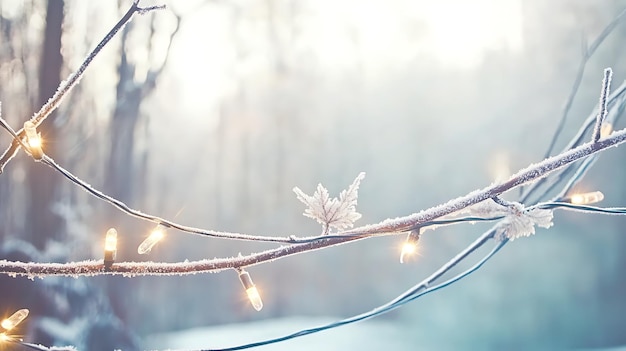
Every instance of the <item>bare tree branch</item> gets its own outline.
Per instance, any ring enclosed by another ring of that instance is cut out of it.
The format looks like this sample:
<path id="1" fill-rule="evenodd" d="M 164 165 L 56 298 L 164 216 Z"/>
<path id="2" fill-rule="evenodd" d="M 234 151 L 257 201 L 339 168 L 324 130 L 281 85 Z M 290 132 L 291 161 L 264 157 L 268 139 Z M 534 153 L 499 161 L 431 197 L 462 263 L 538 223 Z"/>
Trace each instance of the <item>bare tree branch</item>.
<path id="1" fill-rule="evenodd" d="M 156 9 L 162 9 L 162 6 L 156 6 L 145 8 L 138 7 L 138 1 L 134 1 L 130 8 L 125 14 L 89 54 L 80 66 L 66 81 L 62 82 L 58 89 L 52 97 L 41 108 L 31 119 L 35 126 L 39 126 L 60 104 L 68 92 L 79 82 L 87 68 L 93 60 L 106 45 L 115 35 L 123 27 L 130 21 L 135 13 L 143 14 Z M 2 173 L 4 167 L 16 154 L 21 145 L 14 139 L 12 143 L 6 151 L 0 157 L 0 173 Z M 24 132 L 21 128 L 17 133 L 20 137 L 24 137 Z"/>
<path id="2" fill-rule="evenodd" d="M 103 264 L 96 261 L 89 261 L 77 263 L 58 264 L 28 263 L 0 261 L 0 274 L 34 276 L 62 275 L 75 276 L 89 276 L 102 274 L 143 275 L 160 275 L 214 272 L 226 269 L 256 265 L 301 253 L 338 245 L 374 236 L 398 234 L 412 230 L 429 221 L 458 211 L 480 202 L 497 196 L 521 185 L 541 178 L 560 168 L 599 152 L 626 142 L 626 128 L 596 143 L 590 142 L 550 158 L 521 170 L 505 182 L 492 185 L 415 214 L 394 219 L 389 219 L 379 223 L 341 232 L 333 236 L 324 236 L 318 240 L 303 244 L 295 244 L 246 256 L 181 263 L 157 263 L 133 262 L 117 263 L 109 270 L 105 272 Z M 247 240 L 256 240 L 253 236 Z M 44 155 L 44 162 L 48 158 Z"/>

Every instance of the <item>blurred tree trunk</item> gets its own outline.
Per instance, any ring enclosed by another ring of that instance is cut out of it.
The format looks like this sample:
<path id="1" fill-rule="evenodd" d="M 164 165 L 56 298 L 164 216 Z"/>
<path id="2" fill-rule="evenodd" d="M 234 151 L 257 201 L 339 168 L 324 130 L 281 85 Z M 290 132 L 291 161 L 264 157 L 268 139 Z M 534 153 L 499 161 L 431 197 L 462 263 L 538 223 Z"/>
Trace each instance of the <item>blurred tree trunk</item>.
<path id="1" fill-rule="evenodd" d="M 58 181 L 59 179 L 41 165 L 29 162 L 27 174 L 30 193 L 29 198 L 29 213 L 28 217 L 34 220 L 26 220 L 25 227 L 26 239 L 32 243 L 40 250 L 45 248 L 47 242 L 52 239 L 62 239 L 64 222 L 61 217 L 55 214 L 52 210 L 59 187 Z M 46 23 L 39 72 L 38 106 L 34 107 L 36 110 L 46 102 L 55 92 L 59 84 L 63 59 L 61 53 L 61 44 L 64 0 L 51 0 L 47 2 Z M 58 134 L 54 121 L 57 113 L 53 113 L 39 128 L 45 143 L 45 152 L 53 157 L 57 156 L 56 148 L 58 141 Z"/>
<path id="2" fill-rule="evenodd" d="M 122 33 L 122 43 L 121 60 L 118 69 L 119 78 L 116 90 L 116 103 L 110 126 L 110 147 L 109 158 L 105 172 L 105 189 L 112 196 L 124 202 L 130 202 L 133 198 L 133 166 L 134 134 L 139 114 L 139 110 L 142 99 L 142 86 L 134 81 L 135 66 L 129 63 L 125 49 L 128 33 L 133 24 L 128 24 Z"/>
<path id="3" fill-rule="evenodd" d="M 134 168 L 135 130 L 139 116 L 140 107 L 144 94 L 142 84 L 134 80 L 135 70 L 135 65 L 128 61 L 127 49 L 128 35 L 134 26 L 132 22 L 123 29 L 121 42 L 120 63 L 117 70 L 119 79 L 116 88 L 116 102 L 109 129 L 110 148 L 108 161 L 104 169 L 104 184 L 105 192 L 115 198 L 132 206 L 134 197 Z M 107 288 L 113 310 L 122 321 L 128 321 L 129 314 L 128 307 L 129 300 L 125 292 L 133 282 L 130 282 L 114 277 L 106 282 Z M 118 230 L 123 228 L 122 232 L 131 232 L 135 227 L 114 208 L 107 208 L 105 219 L 107 226 L 113 225 L 118 226 Z M 125 261 L 132 253 L 130 247 L 122 242 L 118 249 L 118 258 Z"/>
<path id="4" fill-rule="evenodd" d="M 146 166 L 149 155 L 145 153 L 140 159 L 135 156 L 136 143 L 135 134 L 140 118 L 140 108 L 144 99 L 152 93 L 156 87 L 156 82 L 167 63 L 170 45 L 179 28 L 181 16 L 174 14 L 176 20 L 174 30 L 170 33 L 166 56 L 161 65 L 155 68 L 150 68 L 143 79 L 137 79 L 135 74 L 138 62 L 129 61 L 129 51 L 134 49 L 129 43 L 129 34 L 135 26 L 133 22 L 126 25 L 122 32 L 120 55 L 120 63 L 117 70 L 119 79 L 116 88 L 116 102 L 109 129 L 110 147 L 109 158 L 104 170 L 104 188 L 106 193 L 124 202 L 133 207 L 137 201 L 136 197 L 141 195 L 141 191 L 137 191 L 139 183 L 146 183 L 140 176 L 146 174 L 145 170 L 139 169 Z M 127 307 L 131 302 L 126 294 L 131 283 L 126 278 L 107 280 L 108 288 L 112 306 L 117 316 L 125 322 L 131 318 L 132 311 Z M 107 224 L 123 225 L 123 232 L 128 233 L 134 232 L 140 228 L 137 221 L 128 221 L 128 217 L 124 216 L 116 209 L 108 207 L 105 218 Z M 128 260 L 137 255 L 136 246 L 124 243 L 122 238 L 118 251 L 118 260 Z M 150 44 L 157 35 L 156 30 L 155 18 L 152 17 L 149 38 L 147 44 L 148 57 L 156 56 L 157 50 Z"/>

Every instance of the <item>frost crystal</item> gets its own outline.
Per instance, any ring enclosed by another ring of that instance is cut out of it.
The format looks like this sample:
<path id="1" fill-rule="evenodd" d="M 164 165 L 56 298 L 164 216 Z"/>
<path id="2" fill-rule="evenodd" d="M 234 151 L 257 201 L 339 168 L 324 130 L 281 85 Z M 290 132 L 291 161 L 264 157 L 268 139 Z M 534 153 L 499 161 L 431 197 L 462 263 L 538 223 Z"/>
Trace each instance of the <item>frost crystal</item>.
<path id="1" fill-rule="evenodd" d="M 328 191 L 322 184 L 318 184 L 317 188 L 313 196 L 307 195 L 297 187 L 292 188 L 296 194 L 297 198 L 309 207 L 303 212 L 304 216 L 314 219 L 324 226 L 324 234 L 328 234 L 331 227 L 341 230 L 352 227 L 355 221 L 362 217 L 356 210 L 360 181 L 364 178 L 365 173 L 361 172 L 347 189 L 342 191 L 339 196 L 339 199 L 335 198 L 330 198 Z"/>
<path id="2" fill-rule="evenodd" d="M 518 203 L 514 203 L 514 206 L 511 207 L 511 211 L 500 223 L 496 233 L 497 238 L 502 239 L 507 238 L 511 240 L 521 237 L 526 237 L 535 234 L 535 225 L 545 228 L 550 228 L 553 224 L 553 211 L 548 209 L 537 209 L 525 210 L 522 205 Z"/>
<path id="3" fill-rule="evenodd" d="M 509 210 L 507 208 L 500 205 L 490 199 L 488 199 L 481 202 L 477 203 L 462 210 L 458 213 L 466 213 L 471 216 L 482 217 L 490 217 L 503 216 L 509 214 Z"/>

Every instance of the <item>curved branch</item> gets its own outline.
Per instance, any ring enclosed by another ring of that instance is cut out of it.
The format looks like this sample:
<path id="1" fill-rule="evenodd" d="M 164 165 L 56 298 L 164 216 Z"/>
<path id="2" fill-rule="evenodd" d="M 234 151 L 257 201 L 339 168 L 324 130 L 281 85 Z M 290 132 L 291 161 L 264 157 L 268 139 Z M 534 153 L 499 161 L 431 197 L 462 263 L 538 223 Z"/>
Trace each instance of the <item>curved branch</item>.
<path id="1" fill-rule="evenodd" d="M 107 271 L 100 261 L 88 261 L 64 264 L 52 263 L 29 263 L 0 261 L 0 274 L 43 277 L 55 275 L 78 276 L 90 276 L 102 274 L 119 274 L 128 276 L 143 275 L 163 275 L 217 272 L 225 269 L 256 265 L 297 254 L 321 249 L 363 239 L 374 234 L 389 235 L 411 230 L 427 222 L 455 212 L 482 201 L 499 195 L 520 185 L 539 179 L 560 168 L 591 155 L 626 142 L 626 129 L 622 129 L 609 137 L 594 143 L 589 142 L 571 150 L 550 158 L 521 170 L 504 183 L 493 184 L 483 189 L 477 190 L 448 202 L 408 216 L 393 219 L 343 232 L 331 238 L 326 237 L 316 241 L 303 244 L 295 244 L 245 256 L 238 257 L 177 263 L 129 262 L 115 264 Z"/>
<path id="2" fill-rule="evenodd" d="M 162 6 L 154 6 L 143 8 L 138 6 L 138 0 L 136 0 L 125 14 L 105 36 L 85 59 L 76 72 L 72 73 L 66 81 L 63 81 L 55 93 L 30 120 L 38 127 L 60 104 L 69 91 L 79 82 L 87 68 L 104 47 L 117 33 L 122 28 L 130 21 L 135 13 L 143 14 L 153 10 L 162 9 Z M 15 138 L 11 144 L 0 157 L 0 173 L 2 173 L 4 166 L 14 157 L 21 146 Z M 24 137 L 24 132 L 21 128 L 17 133 L 20 137 Z"/>

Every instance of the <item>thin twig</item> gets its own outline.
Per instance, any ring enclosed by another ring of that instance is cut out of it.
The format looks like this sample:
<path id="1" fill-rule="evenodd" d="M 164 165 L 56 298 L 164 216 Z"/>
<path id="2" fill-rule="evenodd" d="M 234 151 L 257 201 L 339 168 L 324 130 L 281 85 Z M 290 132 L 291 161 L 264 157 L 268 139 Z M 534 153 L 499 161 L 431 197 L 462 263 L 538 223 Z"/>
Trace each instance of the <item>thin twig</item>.
<path id="1" fill-rule="evenodd" d="M 541 192 L 542 194 L 548 192 L 567 176 L 570 168 L 566 168 L 553 178 L 543 178 L 523 188 L 524 190 L 520 196 L 524 203 L 532 193 L 537 191 L 539 187 L 543 186 L 547 182 L 552 181 L 546 190 Z M 608 100 L 609 110 L 609 118 L 613 115 L 615 121 L 620 115 L 620 111 L 624 110 L 624 98 L 626 95 L 626 82 L 623 82 L 617 90 L 611 94 Z M 571 149 L 582 144 L 586 137 L 587 132 L 593 127 L 597 117 L 596 112 L 594 107 L 594 111 L 590 114 L 576 134 L 571 140 L 563 149 L 563 151 Z M 611 107 L 618 111 L 612 114 Z"/>
<path id="2" fill-rule="evenodd" d="M 603 76 L 601 92 L 598 105 L 599 109 L 592 138 L 593 142 L 596 142 L 600 139 L 602 126 L 606 118 L 608 112 L 607 109 L 607 98 L 609 95 L 612 76 L 612 69 L 607 67 L 604 71 L 604 76 Z"/>
<path id="3" fill-rule="evenodd" d="M 626 9 L 624 9 L 609 23 L 592 43 L 589 47 L 585 49 L 583 56 L 580 63 L 572 89 L 565 103 L 553 137 L 544 156 L 545 159 L 550 156 L 552 152 L 564 125 L 574 100 L 583 78 L 587 62 L 593 56 L 597 49 L 626 16 Z"/>
<path id="4" fill-rule="evenodd" d="M 80 66 L 76 72 L 72 73 L 66 81 L 63 81 L 55 93 L 30 120 L 37 126 L 38 126 L 59 106 L 63 99 L 81 79 L 85 71 L 93 60 L 120 29 L 124 27 L 132 18 L 135 13 L 143 14 L 153 10 L 157 10 L 163 8 L 162 6 L 156 6 L 145 8 L 138 7 L 138 0 L 136 0 L 124 15 L 89 54 Z M 14 138 L 11 144 L 4 153 L 0 157 L 0 173 L 2 173 L 5 166 L 16 154 L 20 147 L 19 139 L 24 136 L 24 132 L 21 128 L 17 133 L 20 138 Z"/>
<path id="5" fill-rule="evenodd" d="M 113 265 L 109 272 L 103 272 L 103 263 L 91 261 L 63 264 L 49 264 L 0 261 L 0 274 L 45 276 L 49 275 L 88 276 L 102 274 L 143 275 L 147 274 L 156 275 L 215 272 L 225 269 L 256 265 L 297 254 L 364 239 L 367 234 L 391 235 L 408 231 L 430 221 L 460 210 L 477 203 L 499 195 L 520 185 L 545 176 L 555 170 L 606 149 L 626 142 L 626 128 L 596 143 L 588 143 L 530 166 L 514 175 L 506 182 L 489 186 L 435 207 L 404 217 L 386 220 L 377 224 L 365 226 L 340 233 L 332 238 L 301 244 L 295 244 L 245 256 L 230 258 L 197 261 L 188 263 L 120 263 Z"/>

